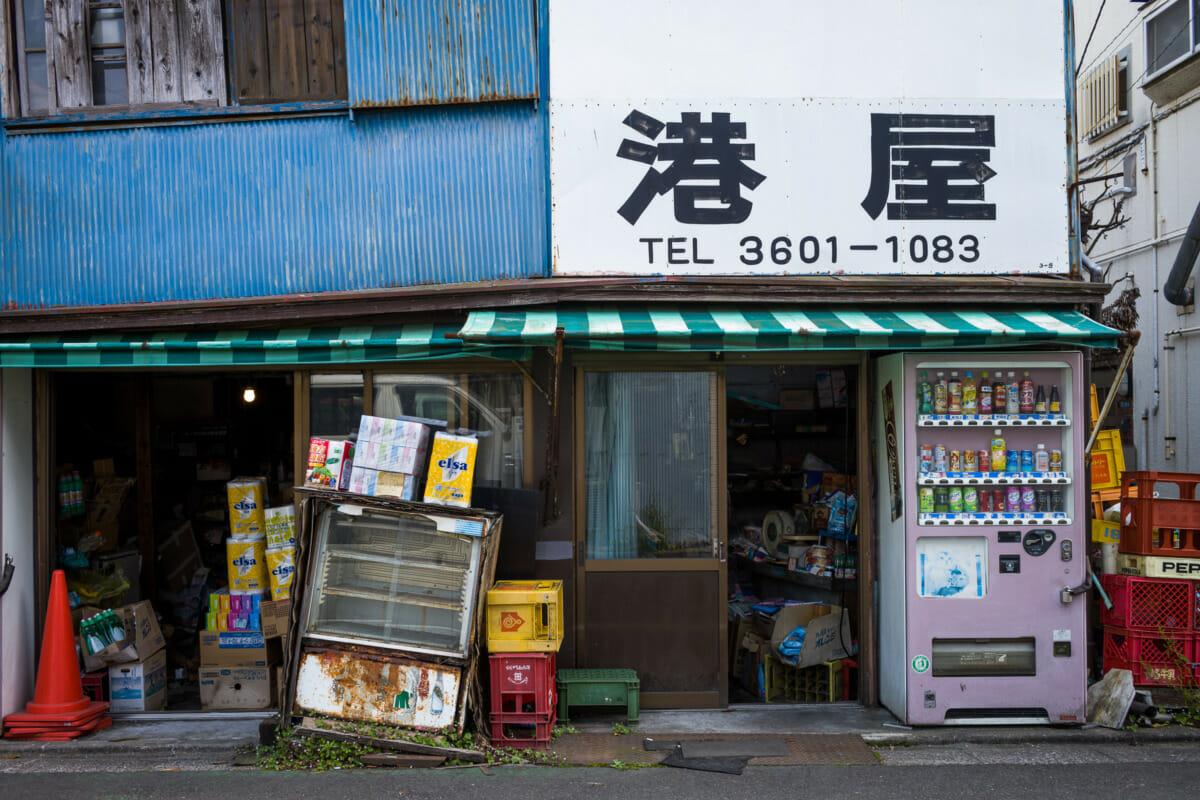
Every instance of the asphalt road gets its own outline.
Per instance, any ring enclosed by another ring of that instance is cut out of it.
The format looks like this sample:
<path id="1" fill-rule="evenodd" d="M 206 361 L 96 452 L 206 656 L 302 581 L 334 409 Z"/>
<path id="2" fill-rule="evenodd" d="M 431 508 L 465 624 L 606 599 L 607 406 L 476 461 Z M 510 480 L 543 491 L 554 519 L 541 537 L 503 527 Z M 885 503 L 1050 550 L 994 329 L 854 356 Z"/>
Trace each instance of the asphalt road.
<path id="1" fill-rule="evenodd" d="M 249 798 L 277 798 L 289 800 L 480 798 L 491 800 L 595 800 L 599 798 L 651 798 L 655 800 L 727 800 L 733 796 L 763 800 L 807 798 L 886 798 L 890 800 L 973 797 L 1069 800 L 1159 800 L 1197 797 L 1200 785 L 1200 744 L 1187 743 L 1147 745 L 956 745 L 879 748 L 879 765 L 860 767 L 748 767 L 741 776 L 660 767 L 625 770 L 604 767 L 572 768 L 489 766 L 486 774 L 477 767 L 440 770 L 356 770 L 319 773 L 278 773 L 211 763 L 138 763 L 136 759 L 96 765 L 57 757 L 50 762 L 33 755 L 0 762 L 0 787 L 5 798 L 84 798 L 92 800 L 170 797 L 180 800 L 245 800 Z"/>

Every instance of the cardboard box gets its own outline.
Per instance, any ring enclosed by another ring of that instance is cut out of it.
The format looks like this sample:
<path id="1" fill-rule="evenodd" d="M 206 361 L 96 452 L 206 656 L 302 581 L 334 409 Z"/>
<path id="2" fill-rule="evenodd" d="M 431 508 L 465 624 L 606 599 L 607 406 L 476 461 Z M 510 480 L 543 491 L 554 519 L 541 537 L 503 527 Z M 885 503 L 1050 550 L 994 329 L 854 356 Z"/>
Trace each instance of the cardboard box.
<path id="1" fill-rule="evenodd" d="M 418 478 L 414 475 L 376 470 L 356 463 L 353 469 L 348 491 L 357 494 L 380 497 L 390 497 L 407 500 L 418 500 L 416 489 Z"/>
<path id="2" fill-rule="evenodd" d="M 79 642 L 85 670 L 90 671 L 106 666 L 144 661 L 152 654 L 164 648 L 166 643 L 151 603 L 144 600 L 114 610 L 122 620 L 126 633 L 126 643 L 115 643 L 96 654 L 88 655 L 80 637 Z M 80 619 L 99 613 L 100 609 L 84 607 L 80 609 Z"/>
<path id="3" fill-rule="evenodd" d="M 112 575 L 115 571 L 119 570 L 129 584 L 130 588 L 126 590 L 121 599 L 122 604 L 128 604 L 140 599 L 141 554 L 135 550 L 125 550 L 104 553 L 95 555 L 92 559 L 92 565 L 95 570 L 105 575 Z"/>
<path id="4" fill-rule="evenodd" d="M 158 574 L 162 576 L 165 587 L 172 592 L 179 592 L 189 587 L 197 570 L 203 566 L 201 556 L 191 523 L 185 520 L 180 522 L 158 542 L 156 556 L 158 567 Z"/>
<path id="5" fill-rule="evenodd" d="M 814 389 L 784 389 L 779 391 L 779 406 L 785 410 L 813 410 L 816 406 L 816 393 Z"/>
<path id="6" fill-rule="evenodd" d="M 330 489 L 345 490 L 349 485 L 355 453 L 355 444 L 348 441 L 311 438 L 304 485 Z"/>
<path id="7" fill-rule="evenodd" d="M 845 408 L 848 404 L 847 389 L 844 369 L 837 367 L 825 369 L 819 369 L 816 374 L 818 403 L 821 408 Z"/>
<path id="8" fill-rule="evenodd" d="M 116 549 L 119 542 L 119 514 L 128 494 L 137 481 L 132 478 L 101 477 L 97 479 L 95 493 L 88 505 L 88 531 L 100 534 L 102 541 L 98 549 L 104 551 Z"/>
<path id="9" fill-rule="evenodd" d="M 807 630 L 801 652 L 794 666 L 801 668 L 853 656 L 853 642 L 848 614 L 844 614 L 842 607 L 810 604 L 783 607 L 776 614 L 770 640 L 770 650 L 778 654 L 778 645 L 796 627 L 805 626 Z"/>
<path id="10" fill-rule="evenodd" d="M 262 601 L 260 609 L 263 636 L 267 639 L 287 637 L 291 611 L 291 599 L 276 601 Z"/>
<path id="11" fill-rule="evenodd" d="M 266 668 L 279 661 L 280 650 L 279 643 L 273 640 L 269 642 L 263 631 L 233 631 L 229 632 L 209 631 L 200 631 L 199 636 L 199 659 L 201 668 L 257 667 Z"/>
<path id="12" fill-rule="evenodd" d="M 200 668 L 199 673 L 199 682 L 201 706 L 205 710 L 247 710 L 268 708 L 272 706 L 274 697 L 272 676 L 276 670 L 269 668 L 245 667 L 226 668 Z"/>
<path id="13" fill-rule="evenodd" d="M 159 710 L 166 707 L 167 684 L 166 677 L 166 649 L 160 649 L 144 660 L 110 667 L 108 673 L 111 710 L 117 712 L 125 712 Z"/>

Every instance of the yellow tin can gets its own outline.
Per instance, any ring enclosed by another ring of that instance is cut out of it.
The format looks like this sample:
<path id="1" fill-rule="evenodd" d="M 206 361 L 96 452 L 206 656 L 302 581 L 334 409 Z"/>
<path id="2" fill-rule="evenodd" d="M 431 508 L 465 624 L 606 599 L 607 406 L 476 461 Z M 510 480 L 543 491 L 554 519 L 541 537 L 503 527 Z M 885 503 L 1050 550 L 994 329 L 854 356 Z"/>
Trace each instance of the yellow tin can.
<path id="1" fill-rule="evenodd" d="M 521 652 L 557 652 L 563 640 L 562 580 L 531 580 L 527 581 L 497 581 L 486 595 L 487 635 L 487 646 L 490 653 Z"/>

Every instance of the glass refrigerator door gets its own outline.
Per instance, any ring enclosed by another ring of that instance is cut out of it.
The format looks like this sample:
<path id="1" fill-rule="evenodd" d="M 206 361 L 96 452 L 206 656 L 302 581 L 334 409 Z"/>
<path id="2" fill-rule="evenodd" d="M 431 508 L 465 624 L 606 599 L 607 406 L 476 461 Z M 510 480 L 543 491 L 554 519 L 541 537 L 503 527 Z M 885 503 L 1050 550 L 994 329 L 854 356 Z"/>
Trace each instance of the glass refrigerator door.
<path id="1" fill-rule="evenodd" d="M 480 556 L 482 521 L 469 518 L 380 511 L 353 506 L 335 506 L 322 511 L 317 520 L 313 579 L 306 617 L 306 636 L 464 657 L 469 643 Z"/>

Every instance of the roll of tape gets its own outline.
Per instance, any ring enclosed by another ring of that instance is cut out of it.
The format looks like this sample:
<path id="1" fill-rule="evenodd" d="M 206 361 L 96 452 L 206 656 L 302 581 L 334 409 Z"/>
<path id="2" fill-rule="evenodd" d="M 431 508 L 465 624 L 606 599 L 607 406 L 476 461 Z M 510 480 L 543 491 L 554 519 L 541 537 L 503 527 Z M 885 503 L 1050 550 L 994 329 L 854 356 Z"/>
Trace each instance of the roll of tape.
<path id="1" fill-rule="evenodd" d="M 785 538 L 794 536 L 794 522 L 790 513 L 785 510 L 772 510 L 765 515 L 762 527 L 763 544 L 769 555 L 775 556 L 779 555 L 779 547 Z"/>

